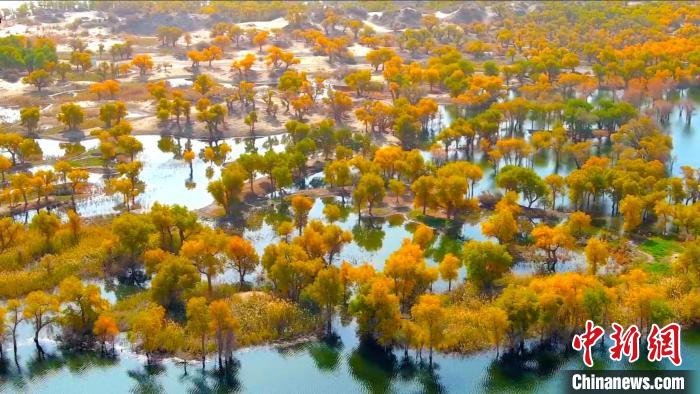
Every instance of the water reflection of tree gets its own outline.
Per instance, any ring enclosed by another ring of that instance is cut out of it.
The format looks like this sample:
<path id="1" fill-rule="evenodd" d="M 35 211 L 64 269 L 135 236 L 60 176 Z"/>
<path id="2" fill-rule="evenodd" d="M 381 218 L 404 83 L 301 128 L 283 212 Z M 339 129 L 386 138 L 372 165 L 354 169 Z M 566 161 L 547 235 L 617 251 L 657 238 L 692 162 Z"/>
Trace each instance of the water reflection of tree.
<path id="1" fill-rule="evenodd" d="M 172 137 L 168 135 L 162 135 L 157 144 L 158 147 L 161 152 L 166 153 L 175 153 L 177 148 L 174 142 Z"/>
<path id="2" fill-rule="evenodd" d="M 65 360 L 55 354 L 45 353 L 41 355 L 39 353 L 35 353 L 35 355 L 27 362 L 26 367 L 27 377 L 33 380 L 46 376 L 55 371 L 62 369 L 65 364 Z"/>
<path id="3" fill-rule="evenodd" d="M 447 234 L 443 234 L 436 240 L 438 241 L 432 243 L 425 253 L 426 256 L 432 258 L 436 261 L 441 261 L 447 253 L 452 253 L 453 255 L 460 256 L 464 241 L 453 235 Z"/>
<path id="4" fill-rule="evenodd" d="M 446 389 L 440 381 L 440 377 L 437 372 L 439 369 L 439 364 L 433 361 L 432 365 L 427 365 L 423 363 L 420 364 L 420 368 L 416 369 L 416 376 L 414 377 L 422 388 L 420 392 L 429 393 L 442 393 L 446 391 Z"/>
<path id="5" fill-rule="evenodd" d="M 353 321 L 354 317 L 349 313 L 347 305 L 342 305 L 339 309 L 338 317 L 340 325 L 343 327 L 346 327 L 350 325 Z"/>
<path id="6" fill-rule="evenodd" d="M 378 219 L 371 220 L 363 218 L 354 225 L 352 229 L 353 238 L 358 245 L 368 251 L 374 251 L 378 250 L 382 247 L 385 234 L 381 222 L 377 223 Z"/>
<path id="7" fill-rule="evenodd" d="M 52 375 L 66 367 L 71 374 L 80 375 L 89 371 L 93 368 L 104 368 L 118 365 L 119 359 L 115 357 L 104 357 L 96 352 L 76 352 L 64 350 L 59 353 L 53 353 L 47 352 L 41 357 L 36 353 L 26 364 L 24 368 L 18 370 L 8 359 L 4 359 L 0 360 L 0 374 L 1 378 L 0 391 L 27 391 L 27 384 L 32 381 L 41 381 L 47 376 Z M 11 384 L 12 390 L 2 384 Z"/>
<path id="8" fill-rule="evenodd" d="M 394 354 L 378 344 L 374 341 L 368 340 L 362 340 L 359 345 L 351 354 L 348 360 L 351 375 L 362 384 L 366 391 L 373 392 L 388 392 L 391 385 L 391 381 L 396 375 L 396 358 Z"/>
<path id="9" fill-rule="evenodd" d="M 125 299 L 130 296 L 139 292 L 143 291 L 145 283 L 139 284 L 135 284 L 130 282 L 126 282 L 113 278 L 106 278 L 104 282 L 104 288 L 105 292 L 109 292 L 114 293 L 116 300 L 119 301 Z"/>
<path id="10" fill-rule="evenodd" d="M 238 373 L 240 369 L 240 363 L 237 359 L 230 363 L 227 363 L 224 369 L 217 369 L 204 370 L 198 369 L 190 373 L 183 373 L 178 376 L 178 382 L 185 386 L 189 386 L 187 392 L 236 392 L 240 391 L 242 386 L 238 377 Z M 143 393 L 164 393 L 165 389 L 159 380 L 159 377 L 163 377 L 174 372 L 166 368 L 164 364 L 158 363 L 150 365 L 146 365 L 140 368 L 127 371 L 128 376 L 136 381 L 136 385 L 130 392 Z"/>
<path id="11" fill-rule="evenodd" d="M 375 340 L 363 339 L 358 346 L 350 355 L 348 361 L 351 375 L 362 384 L 366 391 L 373 392 L 389 392 L 394 379 L 406 382 L 415 382 L 421 387 L 420 392 L 439 393 L 445 391 L 444 387 L 439 381 L 439 377 L 436 372 L 439 367 L 436 362 L 429 366 L 424 363 L 417 363 L 410 357 L 403 357 L 399 360 L 394 352 L 380 345 Z"/>
<path id="12" fill-rule="evenodd" d="M 216 392 L 237 392 L 241 390 L 241 384 L 238 378 L 238 372 L 240 368 L 240 362 L 234 358 L 233 362 L 227 363 L 224 369 L 216 369 L 210 372 L 214 378 L 215 386 L 209 391 Z"/>
<path id="13" fill-rule="evenodd" d="M 258 231 L 261 229 L 266 217 L 265 213 L 261 211 L 251 211 L 247 217 L 245 224 L 245 228 L 251 231 Z"/>
<path id="14" fill-rule="evenodd" d="M 200 371 L 182 377 L 181 381 L 190 383 L 189 392 L 203 393 L 214 392 L 237 392 L 241 390 L 241 384 L 237 377 L 237 370 L 235 367 L 229 366 L 227 371 L 221 373 L 216 371 Z"/>
<path id="15" fill-rule="evenodd" d="M 307 344 L 303 343 L 297 343 L 284 346 L 279 346 L 274 348 L 276 352 L 280 355 L 285 358 L 294 358 L 300 355 L 305 353 L 307 348 Z"/>
<path id="16" fill-rule="evenodd" d="M 340 355 L 343 348 L 343 343 L 337 335 L 331 335 L 323 340 L 309 344 L 308 348 L 309 354 L 313 360 L 316 366 L 320 370 L 331 372 L 337 370 L 341 359 Z"/>
<path id="17" fill-rule="evenodd" d="M 516 385 L 524 390 L 533 389 L 560 370 L 564 364 L 573 354 L 562 349 L 558 346 L 547 343 L 538 343 L 521 353 L 513 351 L 507 352 L 492 361 L 488 368 L 487 379 L 482 385 L 489 391 L 498 391 L 510 389 Z"/>
<path id="18" fill-rule="evenodd" d="M 62 359 L 70 372 L 74 374 L 80 374 L 94 367 L 99 368 L 111 367 L 117 365 L 120 359 L 115 356 L 105 356 L 98 352 L 88 352 L 66 351 L 62 351 Z"/>
<path id="19" fill-rule="evenodd" d="M 164 373 L 166 370 L 164 366 L 158 363 L 153 363 L 137 369 L 128 370 L 127 375 L 136 381 L 136 386 L 129 391 L 136 393 L 161 393 L 165 391 L 162 385 L 156 377 Z"/>

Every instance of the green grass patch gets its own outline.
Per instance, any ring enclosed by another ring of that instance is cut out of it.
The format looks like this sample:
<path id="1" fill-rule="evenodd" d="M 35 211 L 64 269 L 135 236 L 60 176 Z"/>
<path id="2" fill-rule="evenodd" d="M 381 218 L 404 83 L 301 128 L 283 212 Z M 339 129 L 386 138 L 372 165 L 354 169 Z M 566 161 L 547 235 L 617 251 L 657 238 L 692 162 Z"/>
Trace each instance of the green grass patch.
<path id="1" fill-rule="evenodd" d="M 71 81 L 83 81 L 98 82 L 102 79 L 100 75 L 94 72 L 89 72 L 73 71 L 66 74 L 66 80 Z"/>
<path id="2" fill-rule="evenodd" d="M 640 246 L 640 250 L 649 254 L 654 258 L 657 263 L 674 253 L 682 251 L 678 241 L 677 241 L 660 237 L 652 237 L 643 242 Z"/>
<path id="3" fill-rule="evenodd" d="M 92 167 L 101 166 L 104 164 L 102 159 L 98 157 L 86 157 L 88 158 L 84 158 L 75 160 L 70 160 L 69 163 L 74 167 Z"/>
<path id="4" fill-rule="evenodd" d="M 671 268 L 668 263 L 660 262 L 656 262 L 647 264 L 643 264 L 642 267 L 646 272 L 650 273 L 663 275 L 667 275 L 671 273 Z"/>
<path id="5" fill-rule="evenodd" d="M 429 226 L 434 228 L 439 229 L 446 227 L 449 223 L 446 219 L 432 216 L 428 215 L 424 215 L 420 214 L 415 217 L 415 219 Z"/>
<path id="6" fill-rule="evenodd" d="M 448 252 L 458 257 L 461 257 L 464 241 L 447 235 L 441 235 L 428 249 L 426 252 L 426 255 L 433 258 L 436 262 L 440 262 Z"/>

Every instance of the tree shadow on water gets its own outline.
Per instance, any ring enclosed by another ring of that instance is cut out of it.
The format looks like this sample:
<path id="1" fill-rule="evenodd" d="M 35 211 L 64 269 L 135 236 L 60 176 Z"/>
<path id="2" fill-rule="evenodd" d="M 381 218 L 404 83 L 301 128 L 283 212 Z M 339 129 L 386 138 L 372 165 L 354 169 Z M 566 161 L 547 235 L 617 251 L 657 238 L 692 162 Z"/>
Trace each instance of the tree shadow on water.
<path id="1" fill-rule="evenodd" d="M 127 375 L 131 378 L 135 380 L 136 384 L 130 391 L 134 393 L 161 393 L 165 391 L 161 383 L 158 381 L 157 376 L 165 372 L 165 368 L 159 363 L 146 365 L 140 368 L 127 371 Z"/>
<path id="2" fill-rule="evenodd" d="M 325 338 L 321 341 L 311 343 L 308 347 L 309 354 L 313 360 L 316 366 L 319 370 L 331 372 L 337 370 L 341 360 L 341 352 L 343 348 L 343 344 L 339 336 L 333 334 L 330 336 Z"/>
<path id="3" fill-rule="evenodd" d="M 380 345 L 376 341 L 368 339 L 362 339 L 359 346 L 351 353 L 348 361 L 351 374 L 368 392 L 381 393 L 392 391 L 392 383 L 405 383 L 414 384 L 420 387 L 420 392 L 431 393 L 441 393 L 445 391 L 444 387 L 439 381 L 437 371 L 440 367 L 435 362 L 431 365 L 421 362 L 416 363 L 411 357 L 403 357 L 399 360 L 393 351 Z"/>
<path id="4" fill-rule="evenodd" d="M 352 231 L 353 237 L 355 241 L 359 246 L 368 251 L 375 251 L 381 249 L 385 235 L 385 231 L 382 228 L 383 221 L 381 219 L 367 220 L 364 219 L 353 226 Z"/>
<path id="5" fill-rule="evenodd" d="M 484 387 L 495 391 L 519 389 L 534 389 L 541 383 L 554 375 L 573 354 L 562 350 L 558 346 L 547 343 L 538 343 L 521 353 L 514 351 L 508 351 L 492 362 L 488 369 L 488 381 L 484 382 Z"/>
<path id="6" fill-rule="evenodd" d="M 212 388 L 211 392 L 237 392 L 241 391 L 242 387 L 240 380 L 238 378 L 238 373 L 240 369 L 240 362 L 234 358 L 231 362 L 227 363 L 223 369 L 216 369 L 209 372 L 214 379 L 214 385 Z"/>
<path id="7" fill-rule="evenodd" d="M 65 367 L 73 375 L 81 375 L 95 368 L 107 368 L 117 365 L 120 360 L 116 357 L 105 357 L 96 352 L 88 351 L 78 352 L 62 349 L 58 352 L 48 351 L 41 355 L 35 353 L 19 370 L 12 359 L 4 358 L 0 361 L 0 392 L 26 392 L 28 383 L 35 381 L 42 381 L 48 376 L 57 374 Z"/>
<path id="8" fill-rule="evenodd" d="M 348 360 L 351 375 L 362 384 L 366 391 L 374 393 L 381 393 L 388 392 L 391 386 L 391 382 L 397 375 L 397 363 L 396 356 L 389 350 L 380 345 L 376 341 L 369 339 L 362 339 L 359 345 L 351 354 Z"/>
<path id="9" fill-rule="evenodd" d="M 242 389 L 242 384 L 238 378 L 238 374 L 240 367 L 240 363 L 236 358 L 225 364 L 223 369 L 216 368 L 204 370 L 198 369 L 187 374 L 181 374 L 178 378 L 178 380 L 183 386 L 188 385 L 186 392 L 199 393 L 219 393 L 240 392 Z"/>

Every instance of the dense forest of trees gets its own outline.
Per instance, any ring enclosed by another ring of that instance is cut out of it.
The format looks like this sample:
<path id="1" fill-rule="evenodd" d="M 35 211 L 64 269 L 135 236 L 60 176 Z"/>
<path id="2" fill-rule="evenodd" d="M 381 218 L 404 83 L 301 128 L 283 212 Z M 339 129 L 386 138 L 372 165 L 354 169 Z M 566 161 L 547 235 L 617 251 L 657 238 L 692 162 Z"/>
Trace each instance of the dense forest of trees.
<path id="1" fill-rule="evenodd" d="M 700 323 L 700 168 L 675 165 L 674 142 L 667 129 L 674 115 L 690 125 L 695 108 L 689 92 L 700 85 L 699 8 L 686 3 L 538 3 L 532 12 L 519 14 L 504 3 L 490 5 L 495 16 L 483 21 L 445 23 L 436 17 L 430 3 L 416 5 L 424 14 L 416 24 L 379 33 L 353 10 L 351 3 L 329 3 L 327 7 L 305 3 L 191 2 L 96 2 L 89 5 L 104 13 L 157 15 L 178 10 L 226 19 L 209 25 L 210 38 L 195 43 L 181 26 L 158 26 L 154 51 L 131 39 L 92 51 L 81 37 L 69 40 L 69 53 L 57 53 L 57 38 L 14 35 L 0 38 L 0 68 L 16 69 L 38 95 L 61 90 L 70 81 L 87 81 L 79 94 L 100 104 L 94 112 L 73 101 L 61 101 L 51 113 L 35 105 L 22 107 L 20 121 L 0 133 L 2 187 L 0 236 L 0 345 L 12 342 L 16 359 L 18 323 L 32 324 L 38 354 L 40 334 L 53 325 L 63 346 L 110 353 L 122 333 L 151 363 L 164 354 L 205 363 L 210 355 L 221 368 L 232 361 L 235 348 L 310 335 L 332 335 L 334 318 L 355 319 L 362 338 L 431 358 L 434 351 L 468 352 L 493 347 L 519 353 L 529 340 L 568 344 L 589 318 L 599 324 L 638 324 L 644 333 L 652 323 L 678 322 L 689 328 Z M 212 226 L 187 206 L 156 204 L 145 210 L 139 199 L 150 187 L 140 178 L 147 155 L 130 120 L 128 106 L 136 101 L 148 103 L 160 134 L 159 149 L 188 164 L 191 183 L 198 158 L 207 164 L 208 191 L 215 202 L 217 219 L 241 224 L 269 199 L 275 204 L 274 239 L 260 254 L 240 226 Z M 383 262 L 351 264 L 340 256 L 356 236 L 338 224 L 353 211 L 360 225 L 372 228 L 393 214 L 405 215 L 414 232 Z M 45 159 L 36 139 L 49 121 L 57 133 L 81 131 L 100 140 L 87 165 L 80 145 L 63 142 L 64 156 Z M 119 196 L 118 215 L 97 219 L 80 217 L 78 203 L 98 191 L 88 182 L 90 170 L 107 174 L 103 192 Z M 273 122 L 284 133 L 283 147 L 259 149 L 252 143 L 238 156 L 224 140 L 234 121 L 245 137 L 257 137 L 261 126 Z M 168 66 L 157 51 L 179 51 L 192 78 L 192 87 L 176 87 L 152 74 Z M 110 305 L 95 282 L 106 279 L 140 284 L 139 291 Z M 333 73 L 306 72 L 300 46 L 333 67 Z M 290 23 L 283 29 L 244 28 L 237 22 L 281 18 Z M 477 216 L 485 240 L 460 239 L 461 225 Z M 653 237 L 674 248 L 660 259 L 639 247 Z M 365 9 L 392 12 L 401 4 L 368 1 Z M 314 169 L 322 171 L 323 187 L 309 187 L 304 181 Z M 532 275 L 513 274 L 512 268 L 523 261 L 536 267 Z M 323 219 L 309 219 L 317 197 L 324 198 Z M 208 145 L 195 152 L 188 138 L 193 129 Z M 435 255 L 437 239 L 455 239 L 451 249 Z M 585 264 L 571 272 L 560 267 L 578 255 Z M 60 2 L 41 1 L 32 12 L 57 9 Z M 542 159 L 554 163 L 547 175 L 535 170 Z M 215 70 L 225 63 L 230 82 L 222 81 Z M 349 47 L 365 47 L 366 55 L 354 55 Z M 445 291 L 433 290 L 438 282 L 448 283 Z M 51 164 L 30 172 L 31 164 Z M 448 107 L 452 121 L 442 124 Z M 26 224 L 12 218 L 30 215 Z"/>

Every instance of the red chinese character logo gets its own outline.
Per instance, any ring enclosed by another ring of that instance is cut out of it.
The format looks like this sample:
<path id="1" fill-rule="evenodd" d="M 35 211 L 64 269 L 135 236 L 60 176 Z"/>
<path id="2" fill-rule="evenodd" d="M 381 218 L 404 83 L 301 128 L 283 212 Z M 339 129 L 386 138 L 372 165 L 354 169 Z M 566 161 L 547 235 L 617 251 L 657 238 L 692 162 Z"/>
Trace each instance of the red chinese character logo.
<path id="1" fill-rule="evenodd" d="M 661 328 L 656 324 L 652 324 L 651 329 L 647 338 L 648 348 L 648 360 L 652 362 L 661 360 L 667 358 L 676 366 L 681 365 L 682 361 L 680 350 L 680 326 L 676 323 L 671 323 Z"/>
<path id="2" fill-rule="evenodd" d="M 578 351 L 583 349 L 584 353 L 583 358 L 584 363 L 589 367 L 593 366 L 591 349 L 604 334 L 605 332 L 603 328 L 594 324 L 590 319 L 586 323 L 586 328 L 584 333 L 575 335 L 572 342 L 572 348 Z"/>
<path id="3" fill-rule="evenodd" d="M 622 326 L 616 323 L 612 323 L 612 327 L 615 332 L 609 337 L 614 341 L 614 345 L 609 349 L 611 359 L 620 362 L 622 355 L 628 356 L 629 362 L 633 363 L 639 359 L 639 340 L 641 335 L 637 326 L 633 325 L 626 330 L 624 330 Z"/>

